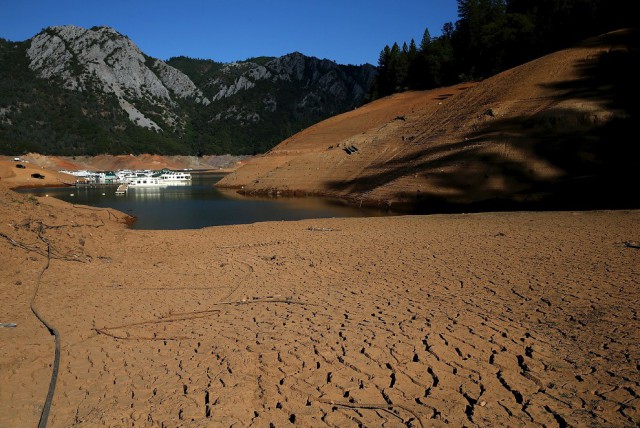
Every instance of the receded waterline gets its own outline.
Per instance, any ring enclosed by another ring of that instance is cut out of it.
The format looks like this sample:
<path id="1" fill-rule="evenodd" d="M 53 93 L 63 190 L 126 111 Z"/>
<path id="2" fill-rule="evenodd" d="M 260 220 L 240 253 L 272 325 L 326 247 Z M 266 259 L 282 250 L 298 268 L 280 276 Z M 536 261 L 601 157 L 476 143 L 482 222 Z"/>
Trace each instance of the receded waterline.
<path id="1" fill-rule="evenodd" d="M 213 186 L 225 175 L 212 173 L 192 174 L 192 184 L 188 186 L 171 186 L 155 188 L 130 188 L 126 195 L 115 195 L 116 186 L 19 189 L 20 193 L 37 196 L 48 195 L 71 203 L 99 207 L 112 208 L 136 217 L 132 229 L 198 229 L 203 227 L 242 224 L 270 221 L 285 221 L 339 217 L 368 217 L 394 215 L 382 210 L 350 206 L 339 201 L 315 197 L 281 197 L 275 198 L 241 196 L 234 190 L 219 189 Z"/>

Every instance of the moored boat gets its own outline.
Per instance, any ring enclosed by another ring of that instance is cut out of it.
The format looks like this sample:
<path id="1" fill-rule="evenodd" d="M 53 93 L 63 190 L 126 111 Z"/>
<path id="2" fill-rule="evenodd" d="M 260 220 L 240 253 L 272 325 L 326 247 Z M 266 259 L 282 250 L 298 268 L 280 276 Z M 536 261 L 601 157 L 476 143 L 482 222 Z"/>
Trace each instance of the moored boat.
<path id="1" fill-rule="evenodd" d="M 160 187 L 176 185 L 189 185 L 191 182 L 191 174 L 181 171 L 176 171 L 165 169 L 155 172 L 151 171 L 140 171 L 125 177 L 126 182 L 132 187 Z"/>

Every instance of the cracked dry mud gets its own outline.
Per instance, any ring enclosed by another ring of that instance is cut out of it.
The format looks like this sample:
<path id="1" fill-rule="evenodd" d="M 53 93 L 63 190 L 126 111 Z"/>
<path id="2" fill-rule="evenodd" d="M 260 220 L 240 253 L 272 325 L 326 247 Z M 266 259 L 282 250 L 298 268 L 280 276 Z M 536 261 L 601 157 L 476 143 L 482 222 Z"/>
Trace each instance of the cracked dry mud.
<path id="1" fill-rule="evenodd" d="M 67 258 L 53 260 L 42 281 L 36 304 L 61 333 L 61 366 L 49 426 L 416 426 L 636 426 L 640 420 L 640 364 L 638 307 L 640 252 L 623 244 L 638 237 L 640 212 L 518 213 L 302 221 L 204 229 L 199 231 L 137 231 L 124 229 L 104 212 L 64 211 L 42 204 L 31 210 L 3 211 L 2 232 L 18 242 L 37 243 L 26 219 L 42 219 L 63 226 L 72 214 L 77 226 L 45 229 L 46 238 Z M 53 340 L 28 312 L 28 297 L 45 257 L 0 239 L 2 261 L 2 321 L 18 320 L 18 328 L 2 331 L 0 426 L 35 426 L 46 393 L 53 356 Z M 8 216 L 17 217 L 10 228 Z"/>

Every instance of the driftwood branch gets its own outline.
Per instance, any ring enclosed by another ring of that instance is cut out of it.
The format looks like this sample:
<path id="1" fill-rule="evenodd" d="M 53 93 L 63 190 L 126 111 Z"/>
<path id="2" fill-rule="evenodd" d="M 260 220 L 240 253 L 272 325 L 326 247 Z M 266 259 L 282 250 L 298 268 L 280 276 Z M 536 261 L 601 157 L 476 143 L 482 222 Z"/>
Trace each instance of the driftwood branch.
<path id="1" fill-rule="evenodd" d="M 29 245 L 15 240 L 9 236 L 1 232 L 0 231 L 0 236 L 7 240 L 10 244 L 18 248 L 24 249 L 28 252 L 35 252 L 40 255 L 47 256 L 47 251 L 40 248 L 35 245 Z"/>
<path id="2" fill-rule="evenodd" d="M 275 241 L 271 242 L 267 242 L 249 243 L 237 244 L 235 245 L 219 246 L 215 248 L 220 249 L 225 249 L 240 248 L 247 247 L 251 248 L 252 247 L 263 247 L 267 246 L 280 245 L 290 243 L 287 241 Z"/>
<path id="3" fill-rule="evenodd" d="M 336 406 L 354 409 L 374 410 L 378 410 L 383 411 L 405 422 L 404 419 L 397 414 L 392 410 L 395 408 L 400 409 L 412 415 L 421 427 L 424 427 L 423 423 L 417 415 L 411 410 L 403 406 L 394 404 L 363 404 L 357 403 L 341 402 L 325 399 L 317 399 L 317 401 L 323 403 L 331 405 Z"/>
<path id="4" fill-rule="evenodd" d="M 99 218 L 101 224 L 77 224 L 77 223 L 57 225 L 49 225 L 39 220 L 32 222 L 35 223 L 39 224 L 45 229 L 61 229 L 66 227 L 70 227 L 74 228 L 79 227 L 89 227 L 96 228 L 103 227 L 105 224 L 103 220 Z M 30 221 L 29 224 L 31 223 Z"/>
<path id="5" fill-rule="evenodd" d="M 49 243 L 39 232 L 38 235 L 39 239 L 47 245 L 47 249 L 46 250 L 37 246 L 36 244 L 29 245 L 15 240 L 9 236 L 1 232 L 0 231 L 0 236 L 6 240 L 12 245 L 16 247 L 24 250 L 28 252 L 33 252 L 44 257 L 48 257 L 50 261 L 50 259 L 55 259 L 65 261 L 70 261 L 77 262 L 86 263 L 86 261 L 81 259 L 60 254 L 55 248 L 51 248 Z"/>
<path id="6" fill-rule="evenodd" d="M 109 218 L 113 217 L 117 220 L 115 221 L 120 221 L 124 220 L 127 216 L 126 213 L 124 217 L 120 217 L 115 214 L 111 212 L 111 210 L 103 208 L 96 208 L 85 206 L 84 206 L 73 204 L 73 207 L 78 209 L 82 209 L 100 212 L 105 212 L 105 210 L 108 214 Z"/>
<path id="7" fill-rule="evenodd" d="M 94 328 L 93 330 L 98 334 L 107 336 L 115 339 L 122 340 L 139 340 L 162 341 L 185 340 L 192 339 L 189 337 L 159 337 L 155 336 L 151 337 L 143 336 L 124 336 L 111 333 L 106 329 L 102 329 Z"/>
<path id="8" fill-rule="evenodd" d="M 134 336 L 123 336 L 112 333 L 109 331 L 141 326 L 192 320 L 211 316 L 222 311 L 220 308 L 206 310 L 172 314 L 160 319 L 143 321 L 111 327 L 93 328 L 96 333 L 105 335 L 116 339 L 131 340 L 186 340 L 190 337 L 170 337 L 166 338 Z M 265 297 L 267 298 L 255 298 L 247 300 L 223 302 L 214 303 L 213 306 L 237 306 L 250 304 L 269 303 L 281 303 L 303 305 L 315 305 L 308 303 L 288 298 Z"/>
<path id="9" fill-rule="evenodd" d="M 338 231 L 340 231 L 340 229 L 329 228 L 321 227 L 310 227 L 306 229 L 309 231 L 315 232 L 319 232 Z"/>

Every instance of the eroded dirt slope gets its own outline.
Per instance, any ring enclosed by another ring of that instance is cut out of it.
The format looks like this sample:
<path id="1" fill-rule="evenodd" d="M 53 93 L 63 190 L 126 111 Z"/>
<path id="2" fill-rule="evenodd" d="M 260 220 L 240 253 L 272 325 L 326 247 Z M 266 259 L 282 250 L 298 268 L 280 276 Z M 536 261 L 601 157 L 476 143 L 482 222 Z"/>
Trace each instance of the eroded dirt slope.
<path id="1" fill-rule="evenodd" d="M 54 187 L 59 186 L 74 185 L 76 178 L 72 175 L 61 173 L 57 171 L 41 167 L 31 163 L 0 160 L 0 181 L 7 186 L 12 187 Z M 32 177 L 32 174 L 39 174 L 42 178 L 38 178 Z"/>
<path id="2" fill-rule="evenodd" d="M 629 130 L 638 108 L 628 94 L 638 88 L 637 32 L 620 31 L 587 41 L 577 47 L 552 54 L 477 83 L 418 93 L 397 94 L 320 123 L 284 141 L 269 153 L 253 160 L 220 182 L 221 186 L 236 187 L 247 193 L 279 191 L 300 194 L 311 193 L 338 196 L 365 203 L 461 203 L 505 199 L 519 201 L 556 201 L 573 197 L 578 201 L 606 199 L 615 194 L 619 201 L 629 197 L 628 191 L 639 180 L 631 171 L 638 168 L 638 149 L 628 140 Z"/>

